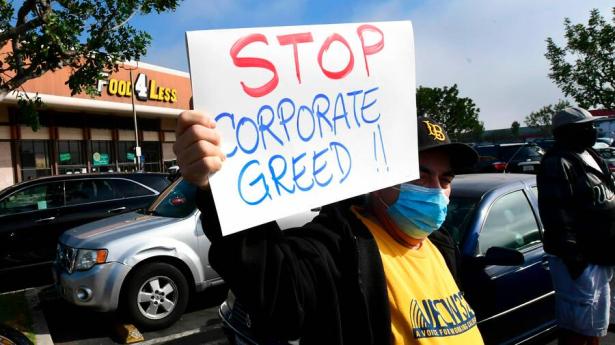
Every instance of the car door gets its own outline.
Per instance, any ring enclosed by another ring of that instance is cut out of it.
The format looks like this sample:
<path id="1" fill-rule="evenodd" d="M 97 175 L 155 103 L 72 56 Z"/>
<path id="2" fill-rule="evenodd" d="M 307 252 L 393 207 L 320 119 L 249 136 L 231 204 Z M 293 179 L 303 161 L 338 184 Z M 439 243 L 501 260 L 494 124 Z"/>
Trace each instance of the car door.
<path id="1" fill-rule="evenodd" d="M 57 239 L 56 233 L 65 229 L 65 225 L 60 222 L 58 218 L 59 209 L 64 205 L 63 182 L 53 181 L 55 182 L 44 182 L 22 188 L 0 200 L 0 251 L 0 271 L 7 271 L 14 268 L 39 264 L 52 261 L 54 256 Z"/>
<path id="2" fill-rule="evenodd" d="M 488 343 L 501 344 L 518 337 L 533 333 L 538 329 L 546 327 L 554 318 L 553 292 L 545 256 L 542 245 L 539 223 L 530 202 L 529 190 L 519 189 L 504 194 L 493 200 L 484 218 L 478 239 L 478 256 L 484 257 L 490 247 L 501 247 L 519 251 L 523 255 L 524 261 L 523 265 L 513 266 L 487 265 L 482 267 L 480 273 L 475 276 L 476 281 L 471 285 L 474 290 L 467 293 L 474 297 L 470 303 L 477 311 L 480 329 Z"/>

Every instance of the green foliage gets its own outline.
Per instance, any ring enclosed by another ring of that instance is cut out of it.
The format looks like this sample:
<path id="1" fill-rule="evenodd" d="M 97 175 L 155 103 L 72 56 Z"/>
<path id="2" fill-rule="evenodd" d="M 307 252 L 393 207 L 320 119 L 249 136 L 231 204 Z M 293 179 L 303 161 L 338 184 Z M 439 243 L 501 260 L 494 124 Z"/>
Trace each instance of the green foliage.
<path id="1" fill-rule="evenodd" d="M 515 138 L 519 137 L 520 125 L 521 124 L 517 121 L 513 121 L 511 125 L 511 132 L 514 138 L 515 136 Z"/>
<path id="2" fill-rule="evenodd" d="M 135 15 L 143 15 L 175 10 L 181 0 L 26 0 L 17 3 L 18 9 L 12 1 L 0 0 L 0 46 L 10 45 L 11 51 L 1 57 L 0 78 L 0 92 L 5 94 L 19 90 L 26 81 L 40 76 L 46 72 L 58 70 L 66 66 L 71 67 L 71 74 L 67 81 L 73 95 L 83 92 L 93 95 L 95 89 L 91 86 L 103 77 L 104 72 L 117 71 L 119 61 L 138 60 L 144 55 L 152 37 L 147 33 L 134 28 L 127 22 Z M 32 119 L 31 126 L 35 126 L 38 121 L 35 108 L 41 104 L 38 96 L 33 100 L 24 99 L 20 102 L 22 114 Z M 24 112 L 29 107 L 34 113 Z"/>
<path id="3" fill-rule="evenodd" d="M 612 24 L 606 22 L 597 9 L 592 10 L 587 26 L 580 24 L 572 24 L 569 18 L 564 19 L 566 46 L 560 47 L 555 44 L 552 38 L 547 38 L 547 51 L 545 55 L 550 63 L 550 70 L 549 77 L 555 82 L 565 95 L 574 99 L 582 108 L 599 107 L 610 109 L 615 108 L 615 8 L 613 8 L 613 15 Z"/>
<path id="4" fill-rule="evenodd" d="M 484 125 L 478 118 L 480 110 L 470 98 L 463 98 L 459 97 L 459 91 L 456 84 L 451 87 L 433 88 L 418 86 L 416 97 L 417 103 L 417 116 L 426 116 L 440 122 L 444 126 L 450 137 L 456 140 L 470 141 L 479 140 L 484 130 Z"/>
<path id="5" fill-rule="evenodd" d="M 552 115 L 556 112 L 565 108 L 572 106 L 567 100 L 559 100 L 556 104 L 552 104 L 545 106 L 538 110 L 533 112 L 526 116 L 524 121 L 527 126 L 535 128 L 540 128 L 543 134 L 543 135 L 547 136 L 551 135 L 551 123 Z"/>
<path id="6" fill-rule="evenodd" d="M 40 126 L 38 115 L 38 110 L 41 109 L 43 104 L 41 98 L 36 94 L 34 98 L 30 98 L 26 93 L 17 93 L 17 102 L 20 112 L 20 116 L 24 120 L 26 124 L 30 125 L 33 131 L 37 131 Z"/>

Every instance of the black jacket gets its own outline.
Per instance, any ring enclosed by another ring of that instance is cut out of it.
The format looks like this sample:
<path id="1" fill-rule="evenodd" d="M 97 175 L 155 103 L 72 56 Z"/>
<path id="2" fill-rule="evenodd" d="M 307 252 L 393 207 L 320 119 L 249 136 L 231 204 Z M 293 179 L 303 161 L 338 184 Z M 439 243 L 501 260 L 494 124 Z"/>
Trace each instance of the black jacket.
<path id="1" fill-rule="evenodd" d="M 579 154 L 556 145 L 543 157 L 540 171 L 537 176 L 539 209 L 542 222 L 545 228 L 544 237 L 544 248 L 547 253 L 561 257 L 567 265 L 572 276 L 576 277 L 582 272 L 587 263 L 610 265 L 615 264 L 615 196 L 615 186 L 613 178 L 606 164 L 595 150 L 587 149 L 602 169 L 598 170 L 586 164 Z"/>
<path id="2" fill-rule="evenodd" d="M 211 241 L 209 256 L 210 264 L 225 280 L 238 300 L 250 313 L 253 329 L 265 334 L 275 334 L 286 339 L 302 338 L 301 344 L 367 344 L 380 345 L 390 343 L 392 338 L 389 306 L 384 271 L 377 244 L 371 233 L 349 208 L 358 200 L 351 199 L 323 207 L 319 215 L 311 222 L 300 228 L 286 230 L 282 233 L 274 222 L 224 237 L 221 236 L 214 203 L 210 193 L 199 191 L 196 203 L 202 211 L 202 222 L 206 234 Z M 437 233 L 434 244 L 441 246 L 446 261 L 456 266 L 457 250 L 447 232 Z"/>

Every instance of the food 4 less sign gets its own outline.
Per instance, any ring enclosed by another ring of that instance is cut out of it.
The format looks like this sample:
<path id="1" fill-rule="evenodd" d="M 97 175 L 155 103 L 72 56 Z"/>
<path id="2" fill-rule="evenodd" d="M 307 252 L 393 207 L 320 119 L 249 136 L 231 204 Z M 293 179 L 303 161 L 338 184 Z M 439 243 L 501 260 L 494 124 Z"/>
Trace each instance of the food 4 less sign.
<path id="1" fill-rule="evenodd" d="M 148 80 L 147 74 L 139 73 L 134 83 L 134 90 L 136 98 L 142 101 L 152 100 L 162 102 L 168 102 L 173 103 L 177 102 L 177 89 L 166 87 L 158 85 L 155 79 Z M 132 82 L 129 80 L 124 80 L 112 78 L 107 81 L 107 93 L 113 96 L 128 97 L 132 97 Z"/>

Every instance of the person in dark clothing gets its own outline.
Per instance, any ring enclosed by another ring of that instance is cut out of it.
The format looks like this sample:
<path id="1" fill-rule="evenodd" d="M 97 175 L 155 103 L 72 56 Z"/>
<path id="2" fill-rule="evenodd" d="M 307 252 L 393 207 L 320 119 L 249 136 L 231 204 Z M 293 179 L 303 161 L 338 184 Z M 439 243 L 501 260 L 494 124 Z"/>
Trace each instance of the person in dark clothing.
<path id="1" fill-rule="evenodd" d="M 212 119 L 200 113 L 189 111 L 180 115 L 177 128 L 177 141 L 174 148 L 183 177 L 202 188 L 197 195 L 197 204 L 202 213 L 203 228 L 211 242 L 209 256 L 212 267 L 223 277 L 233 293 L 250 315 L 250 322 L 260 338 L 269 343 L 332 344 L 483 344 L 474 313 L 463 297 L 441 254 L 427 237 L 439 229 L 445 218 L 451 182 L 457 170 L 473 165 L 477 159 L 477 153 L 467 145 L 451 142 L 441 125 L 427 118 L 417 118 L 420 179 L 369 193 L 367 204 L 361 205 L 347 200 L 324 206 L 318 216 L 302 227 L 281 231 L 274 222 L 222 237 L 213 197 L 208 188 L 208 176 L 222 168 L 225 157 L 218 148 L 220 139 Z M 451 239 L 448 243 L 453 245 L 446 250 L 450 262 L 454 261 L 454 244 Z"/>
<path id="2" fill-rule="evenodd" d="M 599 337 L 605 336 L 608 328 L 610 295 L 609 282 L 612 278 L 615 258 L 615 181 L 606 164 L 597 152 L 592 149 L 596 141 L 596 130 L 593 124 L 594 118 L 587 110 L 577 107 L 560 110 L 552 117 L 552 127 L 556 143 L 542 159 L 540 171 L 537 176 L 539 208 L 541 218 L 544 225 L 544 249 L 549 255 L 549 265 L 556 295 L 556 315 L 560 328 L 559 344 L 599 344 Z"/>

